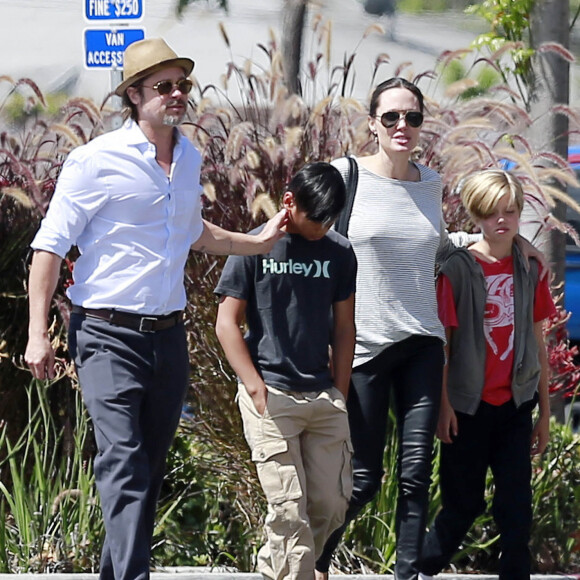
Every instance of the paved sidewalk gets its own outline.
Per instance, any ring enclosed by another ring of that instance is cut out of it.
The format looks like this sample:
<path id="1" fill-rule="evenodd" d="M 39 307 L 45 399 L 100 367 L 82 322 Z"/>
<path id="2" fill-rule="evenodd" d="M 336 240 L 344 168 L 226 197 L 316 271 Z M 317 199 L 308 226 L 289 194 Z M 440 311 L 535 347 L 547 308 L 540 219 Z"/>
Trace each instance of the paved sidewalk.
<path id="1" fill-rule="evenodd" d="M 261 574 L 241 573 L 212 572 L 208 570 L 204 571 L 195 571 L 185 571 L 169 573 L 177 580 L 261 580 Z M 472 574 L 441 574 L 435 577 L 438 580 L 498 580 L 498 575 Z M 330 580 L 394 580 L 394 575 L 377 575 L 373 574 L 363 575 L 352 575 L 334 574 L 330 573 Z M 572 575 L 532 575 L 530 580 L 580 580 L 580 574 Z M 168 573 L 152 573 L 152 580 L 169 580 Z M 9 579 L 3 579 L 0 574 L 0 580 L 11 580 Z"/>
<path id="2" fill-rule="evenodd" d="M 256 573 L 244 573 L 226 572 L 218 570 L 214 571 L 204 568 L 172 568 L 159 572 L 153 572 L 150 580 L 261 580 L 261 575 Z M 17 580 L 98 580 L 98 574 L 17 574 Z M 497 575 L 473 574 L 441 574 L 435 577 L 438 580 L 498 580 Z M 346 575 L 330 574 L 330 580 L 395 580 L 393 575 Z M 530 580 L 580 580 L 580 573 L 569 575 L 532 575 Z M 15 580 L 15 574 L 0 574 L 0 580 Z"/>

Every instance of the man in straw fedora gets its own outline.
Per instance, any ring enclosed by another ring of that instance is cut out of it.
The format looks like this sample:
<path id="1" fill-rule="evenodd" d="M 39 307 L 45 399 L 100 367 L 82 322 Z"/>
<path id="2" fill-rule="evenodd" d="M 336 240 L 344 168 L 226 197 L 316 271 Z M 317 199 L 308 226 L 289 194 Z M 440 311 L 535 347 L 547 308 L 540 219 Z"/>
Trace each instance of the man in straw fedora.
<path id="1" fill-rule="evenodd" d="M 176 430 L 188 382 L 189 366 L 183 315 L 186 299 L 183 277 L 189 249 L 219 254 L 266 254 L 281 236 L 286 215 L 280 211 L 257 236 L 226 231 L 201 219 L 200 152 L 176 129 L 186 112 L 193 60 L 179 57 L 162 39 L 152 38 L 133 43 L 125 50 L 124 79 L 116 90 L 132 113 L 123 126 L 72 151 L 63 166 L 51 204 L 32 243 L 34 251 L 29 280 L 30 323 L 25 359 L 35 379 L 53 378 L 55 357 L 47 327 L 50 306 L 59 277 L 61 262 L 73 244 L 81 253 L 74 267 L 74 284 L 66 291 L 72 303 L 68 345 L 75 362 L 84 399 L 93 421 L 98 452 L 95 462 L 95 474 L 102 505 L 106 534 L 101 558 L 100 577 L 104 580 L 141 580 L 149 577 L 150 549 L 156 504 L 164 473 L 165 459 Z"/>

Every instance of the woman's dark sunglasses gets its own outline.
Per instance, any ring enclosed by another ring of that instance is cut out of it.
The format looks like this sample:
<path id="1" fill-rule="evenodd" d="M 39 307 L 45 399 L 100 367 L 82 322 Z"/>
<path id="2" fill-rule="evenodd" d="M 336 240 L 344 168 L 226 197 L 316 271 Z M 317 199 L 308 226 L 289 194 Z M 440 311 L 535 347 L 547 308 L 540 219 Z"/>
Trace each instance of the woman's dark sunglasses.
<path id="1" fill-rule="evenodd" d="M 394 111 L 389 111 L 384 113 L 379 117 L 382 125 L 387 128 L 393 128 L 400 120 L 402 116 L 408 125 L 415 128 L 422 125 L 424 118 L 423 112 L 415 111 L 408 111 L 404 112 Z"/>
<path id="2" fill-rule="evenodd" d="M 157 91 L 161 95 L 167 95 L 174 91 L 175 86 L 182 94 L 187 94 L 192 90 L 193 82 L 189 79 L 181 79 L 175 83 L 169 80 L 164 80 L 157 82 L 154 86 L 148 87 Z"/>

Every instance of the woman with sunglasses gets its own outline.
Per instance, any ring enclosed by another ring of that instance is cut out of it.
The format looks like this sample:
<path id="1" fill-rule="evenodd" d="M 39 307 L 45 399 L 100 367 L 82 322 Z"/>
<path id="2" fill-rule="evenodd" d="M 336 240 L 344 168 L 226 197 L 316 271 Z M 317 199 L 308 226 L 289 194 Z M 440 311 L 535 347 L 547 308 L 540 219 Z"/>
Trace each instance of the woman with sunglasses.
<path id="1" fill-rule="evenodd" d="M 330 537 L 316 566 L 318 580 L 327 577 L 331 557 L 346 526 L 377 493 L 381 485 L 390 396 L 392 392 L 399 436 L 397 468 L 399 495 L 396 513 L 397 557 L 395 572 L 396 580 L 414 580 L 418 578 L 417 564 L 426 525 L 434 434 L 437 425 L 444 359 L 444 332 L 437 313 L 434 277 L 437 254 L 451 243 L 443 222 L 441 206 L 442 189 L 440 176 L 434 171 L 411 160 L 411 155 L 418 143 L 424 108 L 423 96 L 417 86 L 401 78 L 392 78 L 377 86 L 371 97 L 368 125 L 378 145 L 376 154 L 357 159 L 358 183 L 347 232 L 358 259 L 356 298 L 356 321 L 357 339 L 353 372 L 347 402 L 353 447 L 354 488 L 345 524 Z M 342 158 L 333 162 L 348 181 L 348 159 Z M 464 233 L 457 241 L 469 241 Z"/>

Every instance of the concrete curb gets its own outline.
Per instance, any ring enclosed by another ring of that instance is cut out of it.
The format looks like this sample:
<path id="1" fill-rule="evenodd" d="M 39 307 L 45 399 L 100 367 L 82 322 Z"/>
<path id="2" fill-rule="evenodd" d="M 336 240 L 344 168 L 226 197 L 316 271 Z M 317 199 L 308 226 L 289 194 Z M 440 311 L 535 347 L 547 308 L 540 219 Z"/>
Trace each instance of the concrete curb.
<path id="1" fill-rule="evenodd" d="M 157 570 L 151 574 L 152 580 L 168 580 L 168 576 L 174 576 L 176 580 L 262 580 L 262 576 L 257 573 L 240 573 L 226 567 L 211 568 L 207 567 L 170 567 Z M 395 580 L 393 575 L 365 574 L 336 574 L 330 573 L 330 580 Z M 480 574 L 447 574 L 436 575 L 434 580 L 498 580 L 498 575 Z M 537 574 L 531 575 L 530 580 L 580 580 L 580 573 L 560 574 L 545 575 Z M 0 580 L 11 580 L 2 578 L 0 574 Z M 94 578 L 88 578 L 85 580 L 94 580 Z"/>

